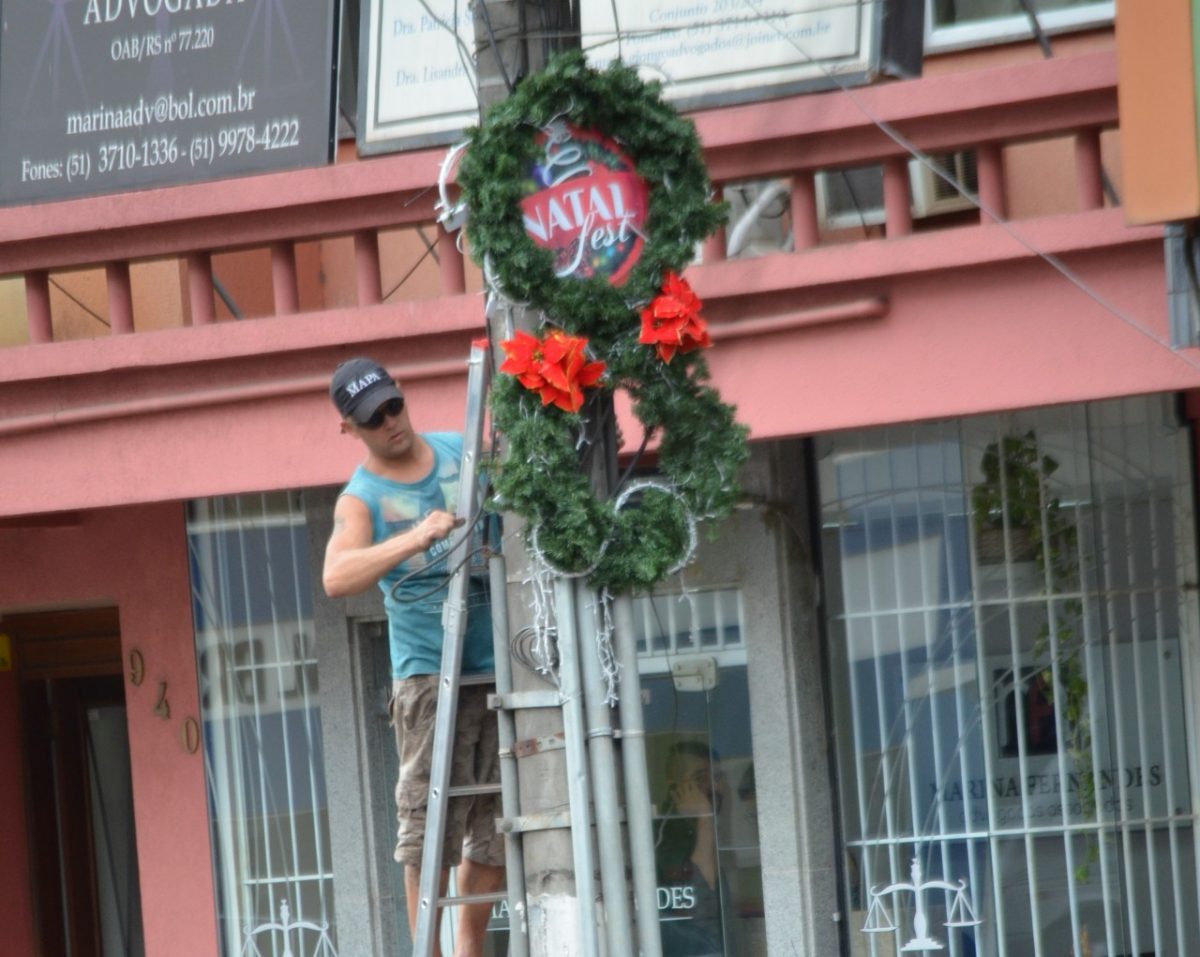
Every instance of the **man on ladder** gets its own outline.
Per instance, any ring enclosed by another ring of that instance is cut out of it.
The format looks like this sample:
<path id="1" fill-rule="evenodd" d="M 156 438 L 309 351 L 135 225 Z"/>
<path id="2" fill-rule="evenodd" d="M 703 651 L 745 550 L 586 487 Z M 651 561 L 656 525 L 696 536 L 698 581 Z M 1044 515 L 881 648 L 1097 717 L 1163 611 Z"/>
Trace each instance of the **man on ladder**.
<path id="1" fill-rule="evenodd" d="M 323 585 L 330 598 L 357 594 L 377 583 L 383 591 L 389 628 L 393 691 L 390 707 L 401 767 L 396 793 L 399 827 L 395 859 L 404 864 L 409 926 L 415 933 L 444 632 L 442 614 L 450 572 L 467 555 L 448 555 L 451 532 L 464 523 L 456 515 L 463 436 L 453 433 L 418 434 L 413 430 L 403 395 L 391 375 L 373 359 L 355 358 L 338 365 L 330 384 L 331 398 L 342 418 L 342 431 L 362 441 L 367 454 L 338 499 L 324 563 Z M 494 827 L 498 813 L 495 794 L 480 794 L 451 801 L 442 858 L 443 866 L 458 864 L 459 893 L 472 895 L 496 891 L 504 885 L 504 846 Z M 455 784 L 484 784 L 498 780 L 498 745 L 495 714 L 487 709 L 487 686 L 469 683 L 459 691 L 452 773 Z M 494 665 L 491 623 L 485 585 L 472 580 L 462 663 L 463 675 L 490 673 Z M 482 956 L 491 902 L 464 904 L 460 918 L 455 957 Z"/>

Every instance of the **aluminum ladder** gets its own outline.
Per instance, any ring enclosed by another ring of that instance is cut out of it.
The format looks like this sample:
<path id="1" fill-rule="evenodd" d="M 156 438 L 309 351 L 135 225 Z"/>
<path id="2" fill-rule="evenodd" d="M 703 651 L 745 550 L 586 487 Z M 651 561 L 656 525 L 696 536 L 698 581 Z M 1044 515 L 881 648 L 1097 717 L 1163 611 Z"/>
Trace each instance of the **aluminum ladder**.
<path id="1" fill-rule="evenodd" d="M 650 809 L 640 697 L 635 684 L 621 699 L 621 732 L 614 731 L 600 704 L 598 658 L 580 654 L 577 613 L 582 585 L 565 580 L 555 582 L 559 687 L 555 690 L 514 692 L 508 633 L 507 576 L 503 557 L 497 553 L 489 558 L 496 692 L 488 701 L 498 720 L 500 784 L 452 787 L 450 781 L 459 689 L 464 684 L 489 680 L 461 676 L 470 564 L 461 558 L 449 586 L 443 614 L 444 639 L 413 953 L 415 957 L 432 957 L 439 930 L 440 907 L 507 900 L 510 914 L 509 957 L 528 957 L 530 949 L 522 834 L 533 829 L 566 828 L 570 829 L 578 906 L 580 957 L 600 957 L 602 933 L 608 940 L 608 953 L 660 957 Z M 440 896 L 442 853 L 449 801 L 455 797 L 500 792 L 502 820 L 496 826 L 504 836 L 507 886 L 504 892 L 475 895 Z M 559 709 L 563 719 L 568 811 L 521 815 L 517 772 L 517 745 L 514 712 L 532 708 Z M 490 355 L 485 343 L 472 344 L 468 373 L 468 399 L 457 516 L 465 521 L 451 538 L 451 556 L 468 547 L 475 513 L 479 506 L 479 464 L 490 375 Z M 607 762 L 599 756 L 618 734 L 623 740 L 622 758 L 627 802 L 646 811 L 628 820 L 637 918 L 635 943 L 626 890 L 626 874 L 618 814 L 619 801 L 610 748 Z M 624 674 L 637 678 L 637 663 L 629 601 L 626 596 L 615 603 L 618 630 L 627 640 L 616 643 Z M 606 903 L 605 920 L 599 921 L 597 869 Z"/>
<path id="2" fill-rule="evenodd" d="M 507 900 L 510 914 L 510 957 L 528 957 L 528 937 L 524 918 L 525 898 L 524 865 L 518 833 L 504 833 L 507 890 L 488 894 L 441 896 L 442 851 L 450 802 L 453 798 L 500 793 L 502 812 L 506 818 L 515 815 L 518 800 L 513 751 L 515 732 L 512 712 L 498 712 L 501 783 L 452 786 L 450 782 L 459 692 L 464 684 L 492 683 L 492 676 L 463 676 L 461 672 L 471 563 L 467 554 L 480 500 L 478 476 L 491 365 L 487 348 L 473 343 L 468 361 L 468 396 L 457 513 L 463 524 L 453 533 L 448 556 L 458 556 L 459 565 L 451 577 L 443 611 L 444 640 L 437 705 L 416 927 L 413 931 L 414 957 L 432 957 L 439 933 L 441 907 Z M 496 691 L 501 694 L 511 694 L 512 680 L 504 599 L 506 586 L 503 558 L 497 553 L 488 560 L 492 599 Z"/>

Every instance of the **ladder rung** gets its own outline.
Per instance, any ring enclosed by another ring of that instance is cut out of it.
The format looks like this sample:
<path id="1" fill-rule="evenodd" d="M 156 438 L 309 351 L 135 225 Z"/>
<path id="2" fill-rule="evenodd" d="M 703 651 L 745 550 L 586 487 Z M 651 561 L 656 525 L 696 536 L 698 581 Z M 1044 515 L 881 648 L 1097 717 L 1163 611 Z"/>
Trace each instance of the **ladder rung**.
<path id="1" fill-rule="evenodd" d="M 481 673 L 477 674 L 467 674 L 461 675 L 459 681 L 460 687 L 479 685 L 490 685 L 495 683 L 495 675 L 492 673 Z"/>
<path id="2" fill-rule="evenodd" d="M 452 785 L 447 789 L 447 793 L 450 798 L 494 794 L 500 794 L 502 785 L 498 782 L 487 782 L 467 785 Z"/>
<path id="3" fill-rule="evenodd" d="M 439 907 L 446 906 L 458 906 L 479 903 L 494 903 L 500 901 L 507 900 L 507 890 L 502 891 L 439 898 L 437 903 Z"/>
<path id="4" fill-rule="evenodd" d="M 507 694 L 493 694 L 488 696 L 488 706 L 494 710 L 518 710 L 540 708 L 554 708 L 561 707 L 563 701 L 558 691 L 537 690 L 514 692 Z"/>

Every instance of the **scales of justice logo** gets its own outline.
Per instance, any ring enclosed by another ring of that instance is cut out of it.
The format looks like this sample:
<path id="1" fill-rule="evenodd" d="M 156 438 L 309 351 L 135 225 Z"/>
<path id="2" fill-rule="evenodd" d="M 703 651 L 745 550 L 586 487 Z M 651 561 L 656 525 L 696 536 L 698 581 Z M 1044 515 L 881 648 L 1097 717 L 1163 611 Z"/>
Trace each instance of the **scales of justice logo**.
<path id="1" fill-rule="evenodd" d="M 645 243 L 644 228 L 648 204 L 648 188 L 635 171 L 635 165 L 612 140 L 595 131 L 579 129 L 561 120 L 552 120 L 537 137 L 544 152 L 531 171 L 533 191 L 520 202 L 525 230 L 538 246 L 553 252 L 557 277 L 606 278 L 613 286 L 623 285 L 639 258 Z"/>

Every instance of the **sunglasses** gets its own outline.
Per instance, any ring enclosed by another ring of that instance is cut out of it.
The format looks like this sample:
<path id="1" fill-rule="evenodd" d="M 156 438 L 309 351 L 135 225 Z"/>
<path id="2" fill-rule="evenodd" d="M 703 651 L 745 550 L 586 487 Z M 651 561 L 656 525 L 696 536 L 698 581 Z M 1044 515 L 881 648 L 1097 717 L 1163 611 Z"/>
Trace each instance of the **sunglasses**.
<path id="1" fill-rule="evenodd" d="M 383 426 L 386 418 L 400 415 L 405 406 L 405 400 L 401 397 L 390 399 L 377 408 L 375 412 L 364 422 L 360 423 L 361 427 L 370 430 L 376 430 Z"/>

